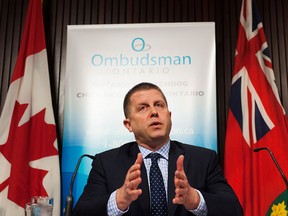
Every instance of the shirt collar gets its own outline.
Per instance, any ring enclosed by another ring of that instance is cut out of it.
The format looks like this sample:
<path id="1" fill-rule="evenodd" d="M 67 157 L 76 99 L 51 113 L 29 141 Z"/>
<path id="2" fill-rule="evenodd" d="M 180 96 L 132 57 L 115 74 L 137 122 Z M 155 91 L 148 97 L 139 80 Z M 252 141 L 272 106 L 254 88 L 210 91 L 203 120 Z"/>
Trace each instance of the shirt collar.
<path id="1" fill-rule="evenodd" d="M 170 144 L 170 140 L 165 144 L 162 147 L 156 151 L 155 152 L 159 153 L 161 156 L 167 160 L 168 160 L 169 156 Z M 150 150 L 142 146 L 141 147 L 138 143 L 138 146 L 143 158 L 146 158 L 149 154 L 153 152 L 153 151 Z"/>

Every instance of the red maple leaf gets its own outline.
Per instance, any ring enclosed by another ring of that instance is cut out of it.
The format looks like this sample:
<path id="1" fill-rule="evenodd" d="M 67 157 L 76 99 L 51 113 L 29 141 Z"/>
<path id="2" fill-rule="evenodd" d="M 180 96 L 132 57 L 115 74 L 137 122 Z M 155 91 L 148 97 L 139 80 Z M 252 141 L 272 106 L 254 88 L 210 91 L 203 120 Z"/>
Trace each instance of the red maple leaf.
<path id="1" fill-rule="evenodd" d="M 6 159 L 11 165 L 10 176 L 5 181 L 0 183 L 0 193 L 8 186 L 8 199 L 14 202 L 18 205 L 24 207 L 25 203 L 29 202 L 32 196 L 47 196 L 47 193 L 43 185 L 43 179 L 48 172 L 47 170 L 43 170 L 32 168 L 29 164 L 31 161 L 38 160 L 45 157 L 56 155 L 58 155 L 58 151 L 53 145 L 56 139 L 56 132 L 55 125 L 48 124 L 44 121 L 46 108 L 40 111 L 40 112 L 31 117 L 29 121 L 20 126 L 18 124 L 27 108 L 28 104 L 21 104 L 15 102 L 14 110 L 12 115 L 11 124 L 7 141 L 4 145 L 0 145 L 0 151 Z"/>

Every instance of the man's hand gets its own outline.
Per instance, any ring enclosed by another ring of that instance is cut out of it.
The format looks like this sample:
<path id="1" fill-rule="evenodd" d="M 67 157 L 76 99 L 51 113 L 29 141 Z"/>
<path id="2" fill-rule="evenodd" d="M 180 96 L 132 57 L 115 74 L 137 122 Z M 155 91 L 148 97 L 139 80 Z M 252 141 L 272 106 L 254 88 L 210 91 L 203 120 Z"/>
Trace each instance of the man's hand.
<path id="1" fill-rule="evenodd" d="M 177 160 L 177 166 L 174 178 L 175 189 L 175 193 L 176 193 L 174 198 L 173 201 L 174 204 L 180 204 L 184 205 L 187 210 L 192 210 L 197 208 L 199 204 L 200 200 L 200 197 L 197 191 L 189 185 L 184 169 L 184 156 L 182 155 L 181 154 Z"/>
<path id="2" fill-rule="evenodd" d="M 140 171 L 143 160 L 141 153 L 138 153 L 137 158 L 134 164 L 131 166 L 126 175 L 125 181 L 122 187 L 117 190 L 116 195 L 116 201 L 118 209 L 122 211 L 125 211 L 133 201 L 137 199 L 140 194 L 142 194 L 142 190 L 137 188 L 142 181 L 141 176 L 141 171 Z"/>

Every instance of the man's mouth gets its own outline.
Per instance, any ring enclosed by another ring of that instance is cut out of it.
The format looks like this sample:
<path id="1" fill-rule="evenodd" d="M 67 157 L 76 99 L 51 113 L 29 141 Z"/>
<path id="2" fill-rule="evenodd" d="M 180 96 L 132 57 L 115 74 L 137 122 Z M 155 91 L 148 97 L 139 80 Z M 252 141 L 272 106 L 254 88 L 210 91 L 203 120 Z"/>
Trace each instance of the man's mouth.
<path id="1" fill-rule="evenodd" d="M 157 126 L 162 124 L 159 122 L 153 122 L 149 125 L 152 126 Z"/>

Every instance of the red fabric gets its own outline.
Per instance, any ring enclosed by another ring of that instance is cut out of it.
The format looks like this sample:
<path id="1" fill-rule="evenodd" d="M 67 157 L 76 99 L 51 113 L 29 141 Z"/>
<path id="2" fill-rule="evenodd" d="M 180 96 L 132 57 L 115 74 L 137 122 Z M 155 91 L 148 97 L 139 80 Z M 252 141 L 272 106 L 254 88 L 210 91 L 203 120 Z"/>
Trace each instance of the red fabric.
<path id="1" fill-rule="evenodd" d="M 30 202 L 32 196 L 49 196 L 54 198 L 54 205 L 53 214 L 60 215 L 60 180 L 59 163 L 56 130 L 50 90 L 49 75 L 42 12 L 42 5 L 41 0 L 30 0 L 28 9 L 18 57 L 0 120 L 0 209 L 1 215 L 24 215 L 24 208 L 26 203 Z"/>
<path id="2" fill-rule="evenodd" d="M 42 12 L 42 5 L 41 1 L 37 0 L 30 0 L 26 16 L 23 34 L 21 40 L 21 44 L 17 60 L 12 78 L 11 83 L 15 80 L 23 76 L 24 75 L 25 63 L 27 57 L 33 54 L 37 53 L 46 48 L 44 29 L 43 17 Z"/>
<path id="3" fill-rule="evenodd" d="M 276 85 L 263 27 L 256 10 L 256 6 L 254 0 L 243 0 L 238 33 L 238 38 L 236 50 L 228 116 L 226 135 L 224 167 L 225 175 L 228 181 L 234 189 L 243 207 L 245 216 L 266 215 L 269 210 L 272 203 L 276 205 L 279 203 L 273 203 L 278 196 L 286 190 L 286 186 L 272 159 L 267 151 L 253 152 L 253 148 L 266 147 L 272 151 L 284 173 L 288 175 L 288 138 L 287 121 L 286 116 L 280 101 Z M 286 205 L 287 200 L 284 200 Z"/>

